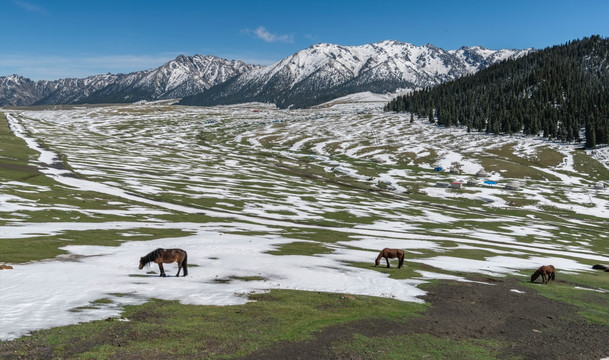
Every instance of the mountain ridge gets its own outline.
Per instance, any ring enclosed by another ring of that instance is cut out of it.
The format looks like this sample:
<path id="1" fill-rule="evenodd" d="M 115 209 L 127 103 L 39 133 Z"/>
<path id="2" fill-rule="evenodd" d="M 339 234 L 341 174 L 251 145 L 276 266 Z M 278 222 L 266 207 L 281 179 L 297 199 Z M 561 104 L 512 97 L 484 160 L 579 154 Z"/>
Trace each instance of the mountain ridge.
<path id="1" fill-rule="evenodd" d="M 436 85 L 477 71 L 499 61 L 522 56 L 533 50 L 490 50 L 480 47 L 464 47 L 460 49 L 447 51 L 431 45 L 418 46 L 393 40 L 386 40 L 381 42 L 356 46 L 346 46 L 324 43 L 316 44 L 295 53 L 274 64 L 244 73 L 200 94 L 183 98 L 180 103 L 186 105 L 214 105 L 253 101 L 274 103 L 279 107 L 307 107 L 342 96 L 361 91 L 391 92 L 399 88 L 419 88 Z"/>
<path id="2" fill-rule="evenodd" d="M 0 105 L 30 105 L 108 103 L 127 103 L 143 100 L 182 99 L 179 104 L 190 105 L 211 105 L 240 103 L 254 101 L 274 103 L 279 107 L 307 107 L 360 91 L 387 93 L 399 88 L 409 88 L 413 89 L 436 85 L 477 71 L 499 61 L 524 55 L 533 50 L 491 50 L 478 46 L 446 51 L 431 44 L 420 46 L 393 40 L 386 40 L 381 42 L 356 46 L 347 46 L 325 43 L 314 44 L 268 66 L 251 65 L 238 60 L 228 60 L 209 55 L 179 56 L 157 68 L 123 74 L 103 74 L 82 78 L 69 78 L 52 81 L 43 80 L 36 82 L 17 75 L 0 77 Z"/>
<path id="3" fill-rule="evenodd" d="M 66 78 L 52 81 L 42 80 L 36 82 L 18 75 L 0 77 L 0 105 L 22 106 L 33 105 L 99 103 L 118 103 L 133 102 L 143 100 L 157 100 L 178 98 L 203 91 L 243 72 L 252 70 L 260 66 L 247 64 L 239 60 L 227 60 L 211 55 L 196 55 L 190 56 L 180 55 L 157 68 L 123 74 L 105 74 L 95 75 L 84 78 Z"/>

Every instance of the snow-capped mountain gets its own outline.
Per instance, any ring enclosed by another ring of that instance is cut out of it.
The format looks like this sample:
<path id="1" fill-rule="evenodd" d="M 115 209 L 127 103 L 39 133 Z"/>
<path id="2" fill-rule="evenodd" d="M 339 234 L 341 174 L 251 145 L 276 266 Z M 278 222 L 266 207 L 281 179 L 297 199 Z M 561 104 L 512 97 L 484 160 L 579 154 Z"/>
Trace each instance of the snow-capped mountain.
<path id="1" fill-rule="evenodd" d="M 318 104 L 340 96 L 363 91 L 371 91 L 380 93 L 391 92 L 398 88 L 421 88 L 427 86 L 432 86 L 470 74 L 501 60 L 523 56 L 532 50 L 491 50 L 480 47 L 463 47 L 457 50 L 446 51 L 430 44 L 421 46 L 395 41 L 385 41 L 377 43 L 357 46 L 343 46 L 331 44 L 317 44 L 296 53 L 270 66 L 253 70 L 232 79 L 203 93 L 182 99 L 182 104 L 209 105 L 252 101 L 271 102 L 281 107 L 295 106 L 302 107 Z"/>
<path id="2" fill-rule="evenodd" d="M 43 81 L 38 83 L 45 83 L 45 95 L 37 100 L 34 104 L 67 104 L 76 103 L 86 98 L 116 81 L 121 75 L 106 74 L 104 75 L 96 75 L 81 79 L 73 78 L 60 79 L 56 81 Z"/>
<path id="3" fill-rule="evenodd" d="M 322 103 L 341 96 L 364 91 L 383 93 L 391 92 L 399 88 L 413 89 L 436 85 L 477 71 L 499 61 L 525 55 L 532 50 L 491 50 L 480 47 L 468 47 L 447 51 L 431 45 L 419 46 L 396 41 L 385 41 L 377 43 L 357 46 L 344 46 L 324 43 L 311 46 L 267 67 L 246 64 L 240 61 L 231 61 L 211 56 L 180 56 L 158 68 L 126 74 L 115 74 L 97 75 L 81 79 L 63 79 L 55 81 L 34 81 L 15 75 L 0 78 L 0 105 L 68 104 L 77 103 L 120 103 L 151 100 L 182 98 L 181 104 L 196 105 L 209 105 L 239 103 L 254 101 L 274 103 L 280 107 L 304 107 Z"/>
<path id="4" fill-rule="evenodd" d="M 190 57 L 180 55 L 175 59 L 156 69 L 149 70 L 123 75 L 107 86 L 83 99 L 78 102 L 85 103 L 118 102 L 130 102 L 140 100 L 152 100 L 181 98 L 190 95 L 200 93 L 231 78 L 240 74 L 258 68 L 254 65 L 248 65 L 241 61 L 234 60 L 230 61 L 213 56 L 205 56 L 197 55 Z"/>
<path id="5" fill-rule="evenodd" d="M 46 96 L 49 92 L 46 81 L 41 81 L 35 82 L 27 78 L 17 75 L 0 77 L 0 105 L 29 105 Z"/>
<path id="6" fill-rule="evenodd" d="M 207 89 L 242 73 L 259 68 L 257 65 L 248 65 L 241 61 L 234 60 L 230 61 L 213 56 L 194 55 L 189 57 L 181 55 L 158 68 L 126 74 L 115 74 L 97 75 L 81 79 L 70 78 L 53 81 L 43 81 L 34 82 L 28 79 L 15 75 L 0 78 L 0 105 L 28 105 L 53 104 L 131 102 L 142 100 L 153 100 L 179 98 L 203 92 Z"/>

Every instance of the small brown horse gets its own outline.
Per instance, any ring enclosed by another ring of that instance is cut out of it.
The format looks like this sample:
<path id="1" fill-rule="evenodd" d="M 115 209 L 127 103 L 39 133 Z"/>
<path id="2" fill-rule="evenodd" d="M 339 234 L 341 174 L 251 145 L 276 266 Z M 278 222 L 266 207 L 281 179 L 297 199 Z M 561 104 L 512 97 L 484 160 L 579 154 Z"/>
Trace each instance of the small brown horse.
<path id="1" fill-rule="evenodd" d="M 605 272 L 609 272 L 609 267 L 603 265 L 597 264 L 596 264 L 591 267 L 594 269 L 599 270 L 603 270 Z"/>
<path id="2" fill-rule="evenodd" d="M 375 261 L 375 267 L 379 265 L 381 260 L 381 258 L 385 258 L 387 263 L 387 268 L 391 268 L 390 267 L 389 259 L 391 258 L 392 259 L 397 257 L 399 260 L 398 268 L 401 268 L 403 264 L 404 260 L 404 251 L 400 249 L 396 249 L 384 248 L 379 254 Z"/>
<path id="3" fill-rule="evenodd" d="M 553 265 L 544 265 L 540 267 L 532 274 L 531 278 L 531 282 L 533 282 L 541 275 L 542 279 L 542 283 L 548 284 L 550 281 L 555 280 L 555 273 L 556 273 L 555 269 Z"/>
<path id="4" fill-rule="evenodd" d="M 180 270 L 183 269 L 183 276 L 187 276 L 188 273 L 187 268 L 187 254 L 185 250 L 179 249 L 165 249 L 159 248 L 140 258 L 139 268 L 140 270 L 145 266 L 152 262 L 157 263 L 159 267 L 161 275 L 159 276 L 164 277 L 166 276 L 163 266 L 163 263 L 169 263 L 178 262 L 178 271 L 175 277 L 179 277 Z"/>

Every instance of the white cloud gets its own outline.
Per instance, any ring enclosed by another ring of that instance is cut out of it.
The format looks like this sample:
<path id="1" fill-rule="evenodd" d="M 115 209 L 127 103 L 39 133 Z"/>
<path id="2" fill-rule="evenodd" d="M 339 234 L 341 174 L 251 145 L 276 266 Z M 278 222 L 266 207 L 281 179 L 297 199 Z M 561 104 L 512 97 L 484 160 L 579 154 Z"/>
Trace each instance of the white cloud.
<path id="1" fill-rule="evenodd" d="M 37 5 L 32 4 L 28 2 L 22 1 L 15 1 L 14 3 L 18 6 L 25 10 L 29 12 L 39 13 L 45 15 L 47 15 L 47 11 L 43 8 Z"/>
<path id="2" fill-rule="evenodd" d="M 254 30 L 247 29 L 246 32 L 253 34 L 258 38 L 263 40 L 267 42 L 279 42 L 294 43 L 293 34 L 287 34 L 279 35 L 270 33 L 265 27 L 261 26 Z"/>

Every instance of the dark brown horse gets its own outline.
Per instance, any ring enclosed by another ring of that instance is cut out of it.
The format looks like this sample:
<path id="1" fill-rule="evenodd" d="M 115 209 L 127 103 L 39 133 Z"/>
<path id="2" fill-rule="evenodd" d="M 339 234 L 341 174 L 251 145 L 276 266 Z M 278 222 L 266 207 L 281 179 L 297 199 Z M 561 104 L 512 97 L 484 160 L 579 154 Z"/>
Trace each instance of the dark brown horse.
<path id="1" fill-rule="evenodd" d="M 384 248 L 379 254 L 375 261 L 375 267 L 379 265 L 381 260 L 381 258 L 385 258 L 387 263 L 387 268 L 391 268 L 390 267 L 389 259 L 391 258 L 392 259 L 397 257 L 399 260 L 398 268 L 401 268 L 403 264 L 404 260 L 404 251 L 400 249 L 396 249 Z"/>
<path id="2" fill-rule="evenodd" d="M 609 267 L 603 265 L 597 264 L 596 264 L 592 266 L 592 268 L 598 270 L 602 270 L 606 272 L 609 272 Z"/>
<path id="3" fill-rule="evenodd" d="M 540 267 L 532 274 L 531 278 L 531 282 L 533 282 L 541 275 L 542 279 L 542 283 L 548 284 L 550 281 L 555 280 L 555 269 L 553 265 L 544 265 Z"/>
<path id="4" fill-rule="evenodd" d="M 165 249 L 159 248 L 140 258 L 139 269 L 141 269 L 145 266 L 152 262 L 157 263 L 159 267 L 161 275 L 159 276 L 164 277 L 166 276 L 163 266 L 163 263 L 169 263 L 178 262 L 178 271 L 175 277 L 179 277 L 180 270 L 183 269 L 183 276 L 187 276 L 188 273 L 187 268 L 187 254 L 185 250 L 179 249 Z"/>

